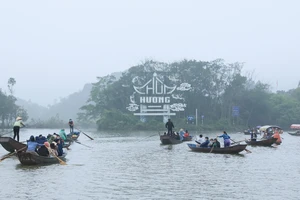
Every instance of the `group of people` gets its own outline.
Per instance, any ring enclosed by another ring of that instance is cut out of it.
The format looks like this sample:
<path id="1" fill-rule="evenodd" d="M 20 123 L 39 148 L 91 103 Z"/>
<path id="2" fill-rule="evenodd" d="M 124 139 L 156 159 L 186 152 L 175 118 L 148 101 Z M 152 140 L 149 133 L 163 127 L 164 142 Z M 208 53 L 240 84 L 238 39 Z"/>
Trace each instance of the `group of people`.
<path id="1" fill-rule="evenodd" d="M 22 117 L 17 117 L 15 123 L 14 121 L 13 130 L 14 135 L 13 137 L 14 141 L 16 138 L 19 143 L 20 138 L 19 134 L 20 132 L 20 128 L 25 127 L 26 127 L 22 120 Z M 74 131 L 74 123 L 72 119 L 69 119 L 68 126 L 69 124 L 70 129 L 70 133 L 73 133 Z"/>
<path id="2" fill-rule="evenodd" d="M 27 152 L 35 152 L 39 154 L 41 156 L 48 156 L 53 157 L 58 156 L 62 156 L 64 152 L 63 147 L 67 138 L 66 134 L 62 128 L 59 134 L 54 133 L 52 134 L 48 134 L 47 139 L 45 136 L 41 135 L 35 137 L 32 135 L 27 142 Z"/>
<path id="3" fill-rule="evenodd" d="M 272 138 L 272 137 L 277 139 L 276 142 L 278 144 L 280 144 L 282 141 L 280 135 L 281 131 L 279 129 L 270 127 L 270 128 L 266 129 L 268 130 L 262 131 L 262 133 L 263 135 L 261 139 L 268 139 Z M 256 141 L 257 139 L 257 133 L 256 131 L 252 131 L 251 134 L 251 141 Z"/>
<path id="4" fill-rule="evenodd" d="M 223 131 L 223 134 L 216 137 L 216 138 L 213 138 L 209 139 L 208 137 L 203 138 L 203 136 L 204 135 L 200 134 L 198 140 L 194 141 L 201 147 L 214 148 L 219 148 L 221 147 L 220 143 L 217 138 L 220 137 L 218 138 L 223 138 L 224 142 L 224 147 L 229 147 L 231 144 L 230 136 L 228 135 L 226 131 Z"/>

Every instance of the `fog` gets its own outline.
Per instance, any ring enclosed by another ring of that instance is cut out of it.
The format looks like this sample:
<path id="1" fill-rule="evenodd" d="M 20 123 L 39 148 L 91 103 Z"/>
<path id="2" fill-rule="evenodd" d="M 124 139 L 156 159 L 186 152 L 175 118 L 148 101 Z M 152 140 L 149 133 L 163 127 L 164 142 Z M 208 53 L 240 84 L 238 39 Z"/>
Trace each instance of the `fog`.
<path id="1" fill-rule="evenodd" d="M 131 0 L 123 1 L 98 1 L 94 0 L 86 1 L 23 1 L 0 1 L 0 88 L 7 91 L 7 79 L 12 76 L 16 79 L 15 96 L 44 105 L 53 104 L 54 100 L 66 96 L 83 88 L 85 83 L 95 82 L 97 76 L 102 76 L 115 72 L 123 71 L 148 59 L 153 59 L 158 61 L 171 62 L 183 59 L 193 59 L 207 61 L 221 58 L 228 62 L 244 62 L 244 72 L 254 72 L 254 78 L 270 84 L 273 90 L 286 90 L 297 87 L 300 77 L 299 58 L 300 34 L 298 22 L 300 15 L 298 9 L 300 5 L 299 1 L 259 0 L 245 1 L 234 0 L 221 1 L 188 0 L 184 1 L 168 0 L 135 1 Z"/>

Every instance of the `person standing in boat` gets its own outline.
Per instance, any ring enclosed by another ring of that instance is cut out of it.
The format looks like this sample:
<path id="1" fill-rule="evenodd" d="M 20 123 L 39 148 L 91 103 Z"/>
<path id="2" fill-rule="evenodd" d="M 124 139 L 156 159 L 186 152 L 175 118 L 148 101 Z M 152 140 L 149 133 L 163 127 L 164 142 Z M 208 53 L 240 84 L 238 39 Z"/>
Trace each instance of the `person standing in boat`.
<path id="1" fill-rule="evenodd" d="M 257 139 L 257 135 L 255 131 L 254 130 L 251 134 L 251 141 L 256 141 Z"/>
<path id="2" fill-rule="evenodd" d="M 68 122 L 70 129 L 70 133 L 73 133 L 74 123 L 72 119 L 69 119 L 69 124 Z"/>
<path id="3" fill-rule="evenodd" d="M 224 147 L 229 147 L 231 143 L 230 141 L 230 137 L 225 130 L 224 132 L 223 130 L 223 134 L 219 136 L 216 136 L 221 138 L 222 137 L 224 141 Z"/>
<path id="4" fill-rule="evenodd" d="M 22 121 L 22 118 L 21 117 L 17 117 L 13 127 L 13 130 L 14 134 L 13 138 L 14 140 L 17 136 L 17 140 L 19 143 L 19 135 L 20 129 L 21 127 L 25 127 L 25 126 Z"/>
<path id="5" fill-rule="evenodd" d="M 172 135 L 173 134 L 172 129 L 173 127 L 174 129 L 174 125 L 172 121 L 170 120 L 172 119 L 168 119 L 168 121 L 165 125 L 166 129 L 167 127 L 168 132 L 167 133 L 168 135 Z"/>

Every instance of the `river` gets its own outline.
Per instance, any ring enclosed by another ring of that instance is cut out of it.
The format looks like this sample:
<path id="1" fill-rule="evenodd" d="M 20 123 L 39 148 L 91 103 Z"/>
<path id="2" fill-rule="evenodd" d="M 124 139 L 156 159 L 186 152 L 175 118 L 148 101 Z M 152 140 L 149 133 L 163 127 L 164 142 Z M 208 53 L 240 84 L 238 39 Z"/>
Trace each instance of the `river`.
<path id="1" fill-rule="evenodd" d="M 127 199 L 212 199 L 216 200 L 235 199 L 253 200 L 258 199 L 284 199 L 293 200 L 300 199 L 299 187 L 300 183 L 300 161 L 299 157 L 300 151 L 300 137 L 292 136 L 286 133 L 282 134 L 283 142 L 278 148 L 246 146 L 252 153 L 243 152 L 238 155 L 227 155 L 191 152 L 185 143 L 174 145 L 161 145 L 157 132 L 106 132 L 84 131 L 95 140 L 91 140 L 82 134 L 77 140 L 88 147 L 76 143 L 72 144 L 67 156 L 67 165 L 56 164 L 45 166 L 22 166 L 16 157 L 3 160 L 0 164 L 0 180 L 1 199 L 42 199 L 53 200 L 70 199 L 74 200 L 103 199 L 114 199 L 118 200 Z M 22 129 L 20 135 L 21 141 L 28 139 L 30 135 L 48 134 L 59 131 L 48 129 Z M 229 133 L 232 139 L 241 140 L 247 137 L 242 133 Z M 204 136 L 214 137 L 222 132 L 202 132 Z M 3 156 L 6 152 L 0 145 L 0 155 Z"/>

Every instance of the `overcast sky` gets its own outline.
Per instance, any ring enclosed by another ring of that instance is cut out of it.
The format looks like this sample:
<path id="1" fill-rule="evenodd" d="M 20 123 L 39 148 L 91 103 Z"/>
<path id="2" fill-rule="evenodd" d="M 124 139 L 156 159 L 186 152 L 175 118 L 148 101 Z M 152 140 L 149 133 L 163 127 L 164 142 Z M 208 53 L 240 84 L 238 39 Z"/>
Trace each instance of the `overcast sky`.
<path id="1" fill-rule="evenodd" d="M 102 1 L 98 0 L 80 1 L 73 0 L 67 1 L 62 0 L 40 1 L 10 1 L 0 1 L 0 88 L 6 90 L 8 77 L 14 77 L 17 82 L 15 89 L 15 96 L 43 105 L 52 104 L 54 100 L 80 90 L 85 83 L 96 82 L 96 76 L 102 76 L 115 72 L 122 71 L 147 59 L 154 59 L 158 61 L 172 62 L 186 58 L 207 61 L 222 58 L 227 62 L 245 62 L 245 71 L 255 71 L 255 78 L 270 84 L 275 88 L 278 79 L 278 90 L 286 90 L 297 87 L 300 76 L 299 36 L 300 1 L 252 0 L 245 1 L 237 0 L 180 0 L 136 0 Z"/>

